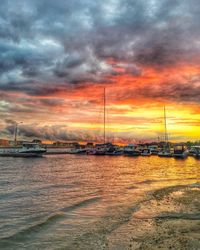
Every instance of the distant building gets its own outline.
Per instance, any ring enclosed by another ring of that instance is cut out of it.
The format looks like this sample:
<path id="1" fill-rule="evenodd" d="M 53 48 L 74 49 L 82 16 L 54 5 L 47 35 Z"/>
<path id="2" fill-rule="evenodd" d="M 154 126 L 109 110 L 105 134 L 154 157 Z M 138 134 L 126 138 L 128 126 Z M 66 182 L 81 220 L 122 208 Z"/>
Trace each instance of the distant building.
<path id="1" fill-rule="evenodd" d="M 9 141 L 5 139 L 0 139 L 0 146 L 9 146 Z"/>
<path id="2" fill-rule="evenodd" d="M 80 144 L 77 142 L 64 142 L 56 141 L 58 142 L 54 142 L 53 145 L 53 146 L 62 147 L 80 147 Z"/>

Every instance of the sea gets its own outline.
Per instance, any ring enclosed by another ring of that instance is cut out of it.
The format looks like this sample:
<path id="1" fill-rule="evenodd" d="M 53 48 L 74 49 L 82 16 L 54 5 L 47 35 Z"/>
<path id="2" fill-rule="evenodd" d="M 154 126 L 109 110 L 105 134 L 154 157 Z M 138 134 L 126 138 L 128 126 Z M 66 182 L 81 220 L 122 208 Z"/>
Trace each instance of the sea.
<path id="1" fill-rule="evenodd" d="M 108 156 L 70 155 L 49 155 L 39 158 L 9 158 L 4 157 L 0 158 L 0 249 L 6 250 L 15 249 L 15 250 L 22 249 L 51 249 L 84 249 L 85 242 L 100 241 L 99 245 L 103 244 L 103 239 L 129 220 L 134 212 L 137 211 L 139 204 L 145 200 L 148 195 L 152 192 L 166 187 L 191 184 L 196 183 L 200 181 L 200 160 L 190 157 L 184 160 L 171 158 L 159 158 L 158 156 L 142 157 Z"/>

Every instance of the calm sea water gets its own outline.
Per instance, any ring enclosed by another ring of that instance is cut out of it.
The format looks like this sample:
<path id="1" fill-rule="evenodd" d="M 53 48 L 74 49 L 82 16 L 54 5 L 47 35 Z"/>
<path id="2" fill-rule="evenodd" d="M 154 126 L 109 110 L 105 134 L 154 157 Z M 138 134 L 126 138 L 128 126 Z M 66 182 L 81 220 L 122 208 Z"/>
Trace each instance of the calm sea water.
<path id="1" fill-rule="evenodd" d="M 108 156 L 64 155 L 55 155 L 36 159 L 10 158 L 0 158 L 0 249 L 75 249 L 80 239 L 91 237 L 97 227 L 102 228 L 97 232 L 107 234 L 128 219 L 140 201 L 145 198 L 146 194 L 153 190 L 168 186 L 200 182 L 200 161 L 190 157 L 185 160 L 178 160 L 171 158 L 160 158 L 156 156 L 135 158 L 120 156 L 116 157 Z"/>

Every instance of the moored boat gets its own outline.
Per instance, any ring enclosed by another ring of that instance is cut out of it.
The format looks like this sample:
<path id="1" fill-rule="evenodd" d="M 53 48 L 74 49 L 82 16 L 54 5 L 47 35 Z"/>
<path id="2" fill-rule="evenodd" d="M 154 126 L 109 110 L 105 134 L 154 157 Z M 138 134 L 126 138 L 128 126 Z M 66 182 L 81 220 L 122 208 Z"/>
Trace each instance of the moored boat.
<path id="1" fill-rule="evenodd" d="M 130 144 L 124 147 L 124 155 L 127 156 L 138 156 L 142 153 L 137 149 L 137 145 L 134 144 Z"/>
<path id="2" fill-rule="evenodd" d="M 87 150 L 87 154 L 90 155 L 105 155 L 108 150 L 110 146 L 110 143 L 106 143 L 106 90 L 104 86 L 103 101 L 103 111 L 104 117 L 103 115 L 104 120 L 103 127 L 103 143 L 101 144 L 96 144 L 94 148 Z"/>
<path id="3" fill-rule="evenodd" d="M 86 152 L 88 153 L 86 154 L 91 155 L 105 155 L 106 151 L 105 149 L 101 148 L 95 148 Z"/>
<path id="4" fill-rule="evenodd" d="M 88 150 L 87 153 L 87 154 L 92 155 L 105 155 L 107 151 L 108 151 L 111 146 L 111 144 L 109 143 L 103 143 L 101 144 L 96 144 L 94 148 Z"/>
<path id="5" fill-rule="evenodd" d="M 151 150 L 147 148 L 148 149 L 143 149 L 141 152 L 141 156 L 150 156 L 152 154 Z"/>
<path id="6" fill-rule="evenodd" d="M 105 153 L 105 155 L 114 156 L 118 156 L 123 154 L 123 153 L 122 149 L 118 146 L 117 145 L 113 145 L 109 147 Z"/>
<path id="7" fill-rule="evenodd" d="M 183 145 L 177 145 L 175 146 L 174 147 L 174 151 L 173 156 L 176 158 L 183 158 L 181 159 L 187 158 L 189 153 L 185 146 Z"/>
<path id="8" fill-rule="evenodd" d="M 37 143 L 24 143 L 21 148 L 16 148 L 18 147 L 12 148 L 8 148 L 0 149 L 0 156 L 3 157 L 40 157 L 44 154 L 46 153 L 46 148 L 42 147 Z"/>
<path id="9" fill-rule="evenodd" d="M 159 157 L 172 157 L 172 153 L 169 148 L 169 150 L 163 149 L 165 150 L 160 151 L 158 154 Z"/>
<path id="10" fill-rule="evenodd" d="M 84 148 L 72 148 L 69 150 L 65 152 L 68 154 L 85 154 L 86 153 L 86 149 Z"/>
<path id="11" fill-rule="evenodd" d="M 158 146 L 156 145 L 151 145 L 147 147 L 150 149 L 152 155 L 158 155 L 159 151 Z"/>
<path id="12" fill-rule="evenodd" d="M 173 154 L 172 153 L 170 149 L 170 145 L 168 141 L 167 127 L 166 116 L 166 110 L 164 106 L 164 120 L 165 136 L 165 143 L 164 147 L 158 154 L 159 157 L 172 157 Z"/>
<path id="13" fill-rule="evenodd" d="M 192 146 L 192 147 L 189 152 L 190 154 L 191 155 L 197 158 L 200 158 L 200 146 Z"/>

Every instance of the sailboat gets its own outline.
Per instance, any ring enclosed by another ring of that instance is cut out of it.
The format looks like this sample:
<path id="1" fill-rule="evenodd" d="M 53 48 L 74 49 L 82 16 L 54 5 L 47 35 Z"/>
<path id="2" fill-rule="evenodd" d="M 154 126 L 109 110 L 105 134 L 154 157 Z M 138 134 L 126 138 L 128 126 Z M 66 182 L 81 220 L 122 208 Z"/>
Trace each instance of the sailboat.
<path id="1" fill-rule="evenodd" d="M 95 148 L 92 148 L 94 149 L 88 151 L 87 154 L 92 155 L 105 155 L 109 148 L 110 144 L 108 143 L 106 143 L 106 90 L 104 86 L 103 104 L 104 118 L 103 136 L 103 143 L 101 144 L 96 144 Z"/>
<path id="2" fill-rule="evenodd" d="M 172 152 L 171 154 L 168 140 L 167 128 L 166 117 L 166 110 L 164 105 L 164 119 L 165 135 L 165 145 L 163 149 L 163 150 L 158 153 L 158 156 L 163 157 L 172 157 Z"/>

